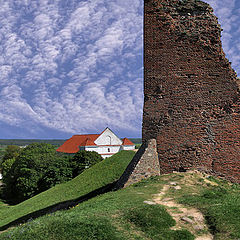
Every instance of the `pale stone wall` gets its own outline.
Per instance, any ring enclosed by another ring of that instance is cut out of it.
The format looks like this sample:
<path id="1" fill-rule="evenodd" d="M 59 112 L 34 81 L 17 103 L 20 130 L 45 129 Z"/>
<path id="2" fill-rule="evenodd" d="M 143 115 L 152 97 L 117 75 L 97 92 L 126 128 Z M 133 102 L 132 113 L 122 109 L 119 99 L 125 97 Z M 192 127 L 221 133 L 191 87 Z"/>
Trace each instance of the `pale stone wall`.
<path id="1" fill-rule="evenodd" d="M 118 189 L 138 182 L 144 179 L 154 176 L 159 176 L 160 174 L 160 168 L 157 151 L 156 148 L 156 141 L 155 139 L 151 139 L 144 143 L 143 143 L 138 151 L 135 155 L 123 174 L 120 178 L 116 184 L 116 189 Z"/>

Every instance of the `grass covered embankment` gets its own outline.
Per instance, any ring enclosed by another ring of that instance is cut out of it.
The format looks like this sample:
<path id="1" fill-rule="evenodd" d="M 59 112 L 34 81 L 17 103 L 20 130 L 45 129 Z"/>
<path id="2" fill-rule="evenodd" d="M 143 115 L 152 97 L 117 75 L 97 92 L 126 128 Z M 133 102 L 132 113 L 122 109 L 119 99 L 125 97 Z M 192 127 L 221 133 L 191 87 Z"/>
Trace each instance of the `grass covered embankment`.
<path id="1" fill-rule="evenodd" d="M 178 230 L 170 230 L 175 224 L 175 220 L 169 215 L 164 207 L 160 205 L 150 205 L 144 202 L 146 200 L 152 200 L 152 193 L 157 193 L 161 190 L 165 183 L 157 178 L 148 180 L 127 188 L 114 192 L 110 192 L 88 200 L 69 210 L 59 211 L 50 215 L 46 215 L 0 234 L 0 240 L 6 239 L 17 240 L 28 240 L 32 239 L 39 240 L 51 239 L 58 240 L 126 240 L 132 239 L 139 240 L 149 239 L 162 240 L 193 240 L 194 236 L 188 231 L 184 229 Z"/>
<path id="2" fill-rule="evenodd" d="M 109 192 L 93 198 L 78 205 L 68 210 L 60 211 L 46 215 L 17 227 L 8 230 L 0 235 L 0 240 L 10 239 L 13 240 L 28 240 L 32 239 L 39 240 L 51 239 L 58 240 L 89 240 L 93 239 L 100 240 L 126 240 L 130 239 L 141 240 L 191 240 L 195 237 L 201 239 L 232 240 L 236 240 L 240 239 L 240 186 L 226 181 L 220 180 L 198 172 L 188 172 L 186 173 L 176 173 L 164 175 L 140 182 L 127 188 L 114 192 Z M 199 220 L 199 213 L 203 214 L 206 219 Z M 192 213 L 191 209 L 197 210 Z M 178 219 L 174 220 L 177 215 Z"/>
<path id="3" fill-rule="evenodd" d="M 121 175 L 133 157 L 136 152 L 130 151 L 121 151 L 113 156 L 104 160 L 101 162 L 86 170 L 81 174 L 72 180 L 68 182 L 61 184 L 57 185 L 50 189 L 35 196 L 34 197 L 14 206 L 7 208 L 8 207 L 0 208 L 0 228 L 24 216 L 59 203 L 67 201 L 76 199 L 86 195 L 95 190 L 105 186 L 117 180 Z"/>
<path id="4" fill-rule="evenodd" d="M 9 208 L 10 208 L 10 206 L 1 201 L 0 202 L 0 212 L 3 210 L 5 210 Z"/>

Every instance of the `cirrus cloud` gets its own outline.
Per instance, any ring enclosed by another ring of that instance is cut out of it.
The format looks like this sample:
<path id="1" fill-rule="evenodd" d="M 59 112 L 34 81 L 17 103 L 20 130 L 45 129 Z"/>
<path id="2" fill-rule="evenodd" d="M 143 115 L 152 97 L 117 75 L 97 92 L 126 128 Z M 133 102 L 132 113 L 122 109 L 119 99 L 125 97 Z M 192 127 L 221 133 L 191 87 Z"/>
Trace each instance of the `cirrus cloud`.
<path id="1" fill-rule="evenodd" d="M 139 0 L 131 0 L 121 1 L 111 0 L 107 2 L 102 0 L 83 1 L 71 0 L 67 4 L 62 0 L 50 1 L 14 1 L 8 0 L 3 5 L 1 10 L 4 16 L 0 17 L 0 37 L 3 37 L 3 46 L 0 50 L 0 69 L 2 73 L 0 78 L 2 89 L 0 96 L 1 100 L 0 121 L 11 126 L 21 126 L 29 134 L 29 126 L 34 137 L 39 133 L 39 127 L 55 130 L 53 137 L 57 137 L 56 131 L 67 134 L 100 131 L 108 125 L 119 133 L 128 132 L 133 136 L 139 136 L 141 131 L 142 99 L 142 46 L 143 18 L 141 9 L 144 4 Z M 23 135 L 15 137 L 25 137 Z"/>
<path id="2" fill-rule="evenodd" d="M 140 137 L 143 99 L 143 0 L 71 0 L 67 1 L 61 0 L 50 1 L 44 0 L 6 0 L 1 4 L 0 15 L 0 38 L 1 42 L 0 51 L 0 83 L 1 87 L 0 96 L 0 123 L 2 138 L 20 138 L 29 137 L 36 138 L 53 137 L 67 137 L 74 133 L 92 133 L 99 132 L 108 126 L 121 136 Z M 237 0 L 205 0 L 212 5 L 223 27 L 223 47 L 235 70 L 240 71 L 239 63 L 240 39 L 239 17 L 240 7 Z"/>

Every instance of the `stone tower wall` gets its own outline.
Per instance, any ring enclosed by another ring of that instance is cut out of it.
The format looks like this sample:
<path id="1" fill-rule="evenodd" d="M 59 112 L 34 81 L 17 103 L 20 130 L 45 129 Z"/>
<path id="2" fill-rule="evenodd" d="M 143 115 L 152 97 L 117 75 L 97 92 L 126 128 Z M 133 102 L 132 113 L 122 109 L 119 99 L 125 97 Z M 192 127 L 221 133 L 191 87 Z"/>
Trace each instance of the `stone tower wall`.
<path id="1" fill-rule="evenodd" d="M 237 84 L 236 75 L 222 49 L 221 40 L 221 29 L 211 7 L 206 3 L 196 0 L 144 0 L 144 102 L 143 125 L 143 142 L 153 138 L 157 139 L 157 150 L 159 157 L 161 173 L 169 173 L 175 170 L 180 171 L 195 168 L 214 173 L 240 183 L 240 106 L 239 89 Z"/>

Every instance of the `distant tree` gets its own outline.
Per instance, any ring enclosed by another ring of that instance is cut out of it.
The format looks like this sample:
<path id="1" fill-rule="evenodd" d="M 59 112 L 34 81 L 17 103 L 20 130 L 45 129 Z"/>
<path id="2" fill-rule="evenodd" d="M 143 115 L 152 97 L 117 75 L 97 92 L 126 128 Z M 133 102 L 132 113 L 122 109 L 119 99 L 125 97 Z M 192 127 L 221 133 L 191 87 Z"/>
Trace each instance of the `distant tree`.
<path id="1" fill-rule="evenodd" d="M 6 159 L 2 165 L 2 171 L 1 169 L 2 175 L 2 181 L 4 184 L 3 191 L 1 193 L 1 197 L 3 197 L 7 199 L 11 199 L 12 197 L 12 191 L 11 187 L 13 184 L 12 166 L 16 159 L 14 158 L 10 158 L 12 159 Z"/>
<path id="2" fill-rule="evenodd" d="M 71 166 L 73 170 L 73 177 L 75 177 L 85 170 L 85 169 L 89 168 L 99 162 L 103 160 L 103 159 L 99 153 L 93 151 L 89 151 L 81 150 L 75 154 L 71 160 Z"/>
<path id="3" fill-rule="evenodd" d="M 5 183 L 9 182 L 9 181 L 11 178 L 11 174 L 10 174 L 12 166 L 16 159 L 14 158 L 10 158 L 12 159 L 7 159 L 3 162 L 5 163 L 2 163 L 2 172 L 3 182 Z"/>
<path id="4" fill-rule="evenodd" d="M 15 158 L 20 154 L 21 150 L 22 149 L 18 146 L 14 145 L 8 145 L 5 150 L 4 154 L 2 158 L 2 163 L 0 164 L 3 164 L 6 160 L 10 159 Z"/>
<path id="5" fill-rule="evenodd" d="M 53 146 L 49 144 L 43 143 L 33 143 L 23 149 L 17 157 L 8 173 L 8 177 L 12 180 L 6 183 L 6 194 L 18 202 L 24 200 L 33 196 L 55 185 L 55 184 L 69 180 L 72 176 L 72 170 L 70 167 L 69 159 L 63 156 L 58 154 Z"/>
<path id="6" fill-rule="evenodd" d="M 70 161 L 71 157 L 63 154 L 59 154 L 57 153 L 54 158 L 53 158 L 51 163 L 44 173 L 42 177 L 38 183 L 38 187 L 40 192 L 44 191 L 54 186 L 55 185 L 69 180 L 72 179 L 72 168 L 70 164 Z"/>

